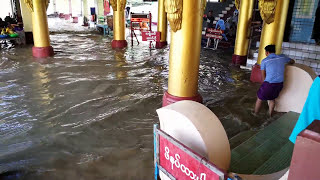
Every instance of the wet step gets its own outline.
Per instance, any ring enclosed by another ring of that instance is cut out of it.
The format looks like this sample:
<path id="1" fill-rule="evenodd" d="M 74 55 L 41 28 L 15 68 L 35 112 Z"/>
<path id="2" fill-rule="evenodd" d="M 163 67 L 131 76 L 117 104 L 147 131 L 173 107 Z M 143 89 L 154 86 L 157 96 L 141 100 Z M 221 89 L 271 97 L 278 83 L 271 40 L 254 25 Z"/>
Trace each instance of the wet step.
<path id="1" fill-rule="evenodd" d="M 232 149 L 233 149 L 241 144 L 246 141 L 257 133 L 259 131 L 255 131 L 249 130 L 247 131 L 245 131 L 240 133 L 233 137 L 229 140 L 231 150 Z"/>
<path id="2" fill-rule="evenodd" d="M 282 169 L 281 170 L 289 167 L 290 165 L 291 160 L 291 156 L 293 152 L 294 144 L 290 142 L 287 142 L 281 149 L 270 158 L 252 174 L 270 174 L 276 172 L 280 169 Z"/>
<path id="3" fill-rule="evenodd" d="M 246 141 L 241 144 L 233 149 L 231 153 L 231 165 L 230 169 L 232 172 L 244 174 L 262 173 L 265 171 L 271 172 L 269 171 L 280 171 L 283 166 L 289 166 L 292 153 L 293 146 L 290 145 L 288 138 L 292 131 L 299 116 L 299 114 L 294 112 L 289 112 L 282 116 L 277 120 L 261 130 Z M 278 164 L 277 156 L 282 156 L 283 161 L 282 163 L 271 168 L 271 164 Z"/>

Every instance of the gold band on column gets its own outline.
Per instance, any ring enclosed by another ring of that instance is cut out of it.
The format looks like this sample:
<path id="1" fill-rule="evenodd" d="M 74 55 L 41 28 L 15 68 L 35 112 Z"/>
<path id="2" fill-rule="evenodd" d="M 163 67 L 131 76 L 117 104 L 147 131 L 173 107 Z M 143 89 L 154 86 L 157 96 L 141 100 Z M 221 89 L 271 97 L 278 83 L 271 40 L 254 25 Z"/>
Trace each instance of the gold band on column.
<path id="1" fill-rule="evenodd" d="M 258 58 L 258 64 L 261 64 L 261 61 L 266 57 L 264 47 L 271 44 L 276 45 L 276 54 L 280 54 L 281 52 L 283 39 L 285 28 L 287 15 L 289 4 L 289 0 L 277 0 L 276 3 L 276 7 L 274 16 L 274 20 L 272 23 L 268 24 L 264 22 L 261 36 L 260 41 L 259 53 Z"/>

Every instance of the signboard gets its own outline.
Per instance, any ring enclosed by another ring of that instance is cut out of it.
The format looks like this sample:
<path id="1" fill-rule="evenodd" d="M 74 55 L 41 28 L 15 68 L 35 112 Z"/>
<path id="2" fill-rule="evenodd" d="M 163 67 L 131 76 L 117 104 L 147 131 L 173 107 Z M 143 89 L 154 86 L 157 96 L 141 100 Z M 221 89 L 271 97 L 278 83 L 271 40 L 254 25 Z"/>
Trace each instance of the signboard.
<path id="1" fill-rule="evenodd" d="M 223 34 L 223 30 L 212 28 L 208 28 L 207 31 L 207 33 L 219 34 Z"/>
<path id="2" fill-rule="evenodd" d="M 209 162 L 206 158 L 199 155 L 173 138 L 162 131 L 155 128 L 155 139 L 156 141 L 155 146 L 157 146 L 155 149 L 155 155 L 158 158 L 155 158 L 156 164 L 156 170 L 158 168 L 167 175 L 170 179 L 195 180 L 224 180 L 225 174 L 215 166 Z"/>
<path id="3" fill-rule="evenodd" d="M 219 29 L 209 28 L 207 30 L 206 37 L 209 38 L 217 39 L 222 40 L 223 38 L 221 34 L 223 34 L 223 31 Z"/>
<path id="4" fill-rule="evenodd" d="M 218 39 L 222 40 L 223 39 L 222 35 L 212 34 L 206 34 L 206 37 L 209 38 Z"/>
<path id="5" fill-rule="evenodd" d="M 146 18 L 131 18 L 131 22 L 149 22 L 150 20 Z"/>
<path id="6" fill-rule="evenodd" d="M 154 41 L 159 42 L 160 40 L 160 32 L 154 31 L 142 31 L 142 41 Z"/>

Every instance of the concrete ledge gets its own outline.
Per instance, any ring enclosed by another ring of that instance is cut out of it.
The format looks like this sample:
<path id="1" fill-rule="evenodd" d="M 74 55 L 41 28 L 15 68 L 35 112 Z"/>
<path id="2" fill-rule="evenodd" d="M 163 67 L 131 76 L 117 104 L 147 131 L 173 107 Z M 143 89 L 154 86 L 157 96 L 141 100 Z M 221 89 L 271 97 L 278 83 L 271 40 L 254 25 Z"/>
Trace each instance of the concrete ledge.
<path id="1" fill-rule="evenodd" d="M 300 180 L 304 179 L 309 180 L 313 180 L 320 179 L 320 173 L 318 172 L 320 165 L 320 157 L 319 153 L 320 149 L 320 120 L 316 120 L 310 125 L 309 125 L 307 129 L 301 132 L 297 138 L 295 145 L 292 159 L 290 168 L 289 177 L 290 180 Z"/>

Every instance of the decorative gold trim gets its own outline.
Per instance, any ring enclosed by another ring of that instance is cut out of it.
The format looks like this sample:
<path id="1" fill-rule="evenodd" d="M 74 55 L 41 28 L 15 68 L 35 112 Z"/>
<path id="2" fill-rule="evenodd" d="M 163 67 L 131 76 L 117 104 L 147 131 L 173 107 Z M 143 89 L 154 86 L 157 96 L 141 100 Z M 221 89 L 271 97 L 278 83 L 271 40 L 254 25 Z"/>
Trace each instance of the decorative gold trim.
<path id="1" fill-rule="evenodd" d="M 235 0 L 235 5 L 237 10 L 238 9 L 239 11 L 240 7 L 240 2 L 241 4 L 240 0 Z"/>
<path id="2" fill-rule="evenodd" d="M 28 8 L 32 13 L 33 11 L 33 1 L 31 0 L 24 0 L 25 3 Z"/>
<path id="3" fill-rule="evenodd" d="M 120 10 L 124 10 L 126 6 L 126 0 L 120 0 Z"/>
<path id="4" fill-rule="evenodd" d="M 50 2 L 50 1 L 51 0 L 45 0 L 46 8 L 47 10 Z"/>
<path id="5" fill-rule="evenodd" d="M 113 11 L 117 11 L 117 0 L 110 0 L 110 4 L 112 7 Z"/>
<path id="6" fill-rule="evenodd" d="M 30 11 L 33 12 L 34 11 L 33 6 L 33 0 L 24 0 L 25 3 Z M 47 10 L 50 2 L 50 0 L 44 0 L 45 6 L 46 4 L 46 8 Z"/>
<path id="7" fill-rule="evenodd" d="M 171 28 L 173 32 L 175 32 L 181 29 L 182 20 L 182 16 L 183 0 L 165 0 L 165 10 L 167 13 L 167 17 Z"/>
<path id="8" fill-rule="evenodd" d="M 277 0 L 259 0 L 259 8 L 261 17 L 265 23 L 269 24 L 273 22 L 274 22 L 275 12 L 276 10 Z"/>
<path id="9" fill-rule="evenodd" d="M 202 11 L 204 12 L 206 7 L 207 1 L 208 0 L 202 0 Z"/>

